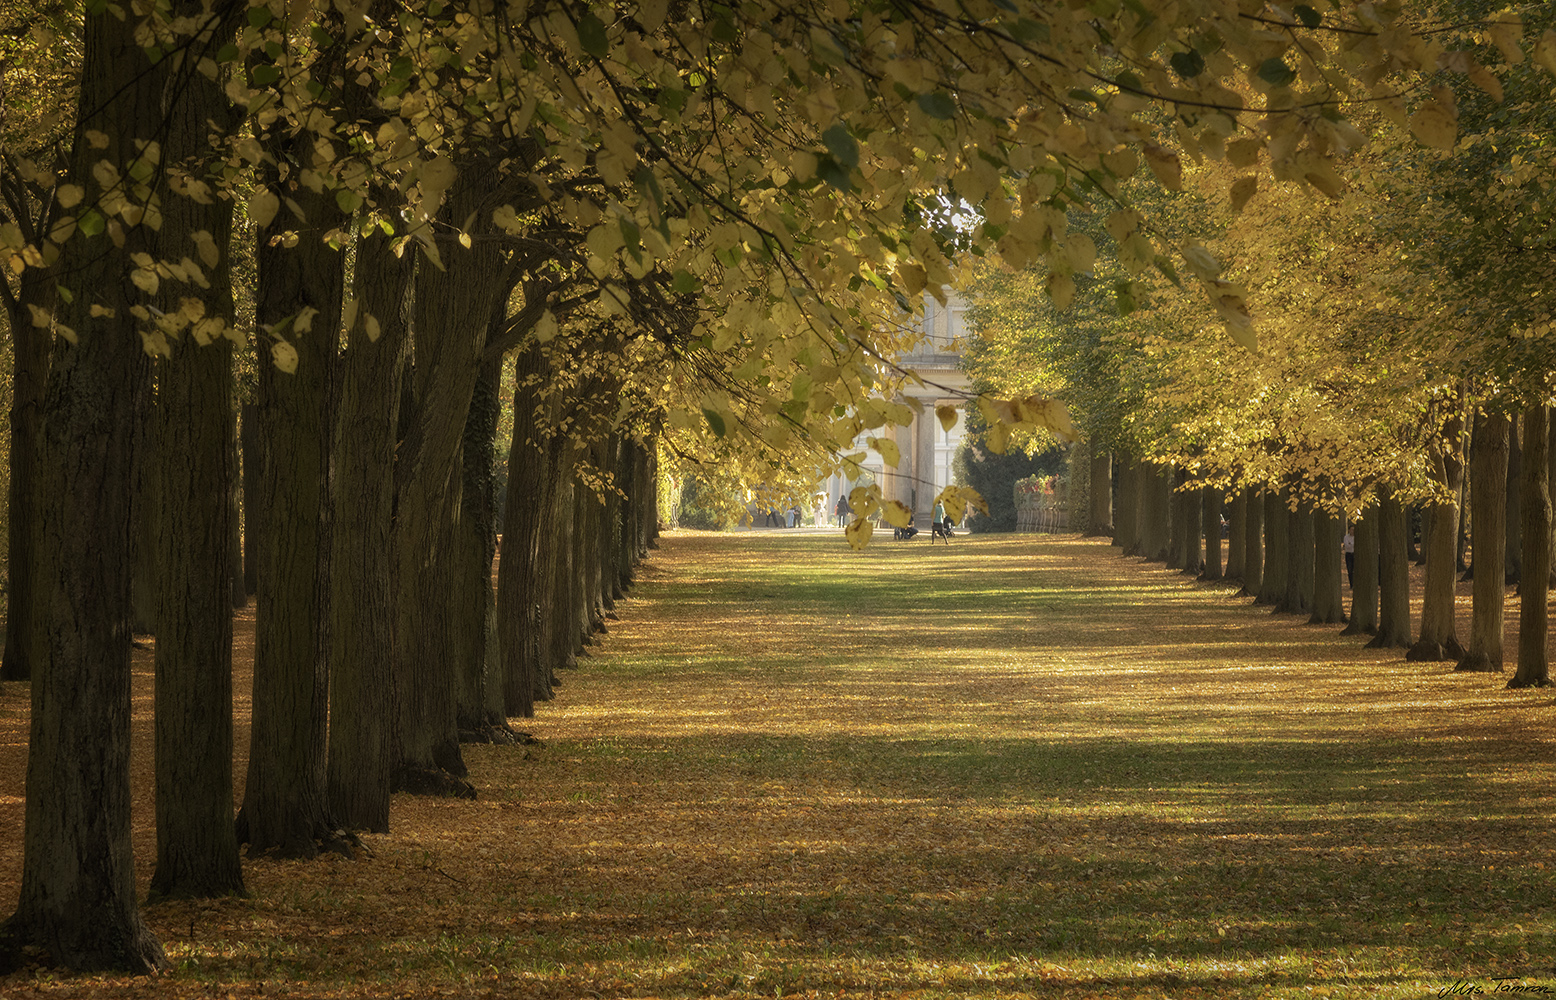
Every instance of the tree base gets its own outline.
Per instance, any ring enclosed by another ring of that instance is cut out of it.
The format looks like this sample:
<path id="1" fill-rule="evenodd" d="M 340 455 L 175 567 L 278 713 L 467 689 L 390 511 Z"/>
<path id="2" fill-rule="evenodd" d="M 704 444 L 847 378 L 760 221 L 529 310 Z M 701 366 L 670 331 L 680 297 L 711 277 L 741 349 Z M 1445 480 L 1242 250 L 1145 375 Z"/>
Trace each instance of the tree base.
<path id="1" fill-rule="evenodd" d="M 1504 668 L 1502 662 L 1494 661 L 1484 653 L 1471 653 L 1463 656 L 1454 667 L 1454 672 L 1501 673 Z"/>
<path id="2" fill-rule="evenodd" d="M 395 792 L 403 792 L 407 794 L 450 798 L 477 799 L 476 790 L 471 783 L 442 769 L 407 765 L 402 765 L 395 773 L 391 788 Z"/>
<path id="3" fill-rule="evenodd" d="M 27 920 L 19 911 L 0 925 L 0 975 L 8 975 L 30 969 L 62 968 L 77 972 L 122 972 L 134 975 L 152 975 L 171 966 L 161 944 L 135 911 L 129 915 L 127 926 L 112 928 L 95 925 L 90 928 L 40 926 L 44 921 Z"/>
<path id="4" fill-rule="evenodd" d="M 1364 648 L 1373 649 L 1385 649 L 1394 648 L 1409 649 L 1412 645 L 1407 636 L 1399 636 L 1379 631 L 1375 636 Z"/>
<path id="5" fill-rule="evenodd" d="M 1552 681 L 1546 676 L 1540 676 L 1529 678 L 1521 678 L 1516 675 L 1506 685 L 1507 689 L 1541 688 L 1552 686 Z"/>
<path id="6" fill-rule="evenodd" d="M 1455 637 L 1449 636 L 1446 640 L 1440 643 L 1434 640 L 1423 638 L 1419 640 L 1406 652 L 1405 659 L 1411 662 L 1440 662 L 1452 660 L 1457 662 L 1464 657 L 1464 651 Z"/>
<path id="7" fill-rule="evenodd" d="M 507 746 L 540 744 L 540 740 L 531 734 L 515 730 L 505 721 L 500 722 L 490 722 L 474 728 L 459 730 L 460 743 L 503 745 Z"/>
<path id="8" fill-rule="evenodd" d="M 1115 528 L 1111 525 L 1104 525 L 1091 528 L 1083 533 L 1083 537 L 1112 537 L 1115 533 Z"/>

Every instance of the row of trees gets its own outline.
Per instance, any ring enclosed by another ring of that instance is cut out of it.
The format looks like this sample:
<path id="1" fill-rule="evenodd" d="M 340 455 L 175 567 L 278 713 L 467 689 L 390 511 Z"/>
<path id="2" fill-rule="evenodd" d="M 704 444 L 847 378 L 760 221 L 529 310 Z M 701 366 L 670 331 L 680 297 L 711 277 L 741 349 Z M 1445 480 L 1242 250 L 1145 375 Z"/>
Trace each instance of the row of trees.
<path id="1" fill-rule="evenodd" d="M 1046 274 L 985 267 L 978 277 L 982 337 L 970 364 L 990 392 L 1049 392 L 1065 399 L 1096 456 L 1115 455 L 1119 510 L 1093 509 L 1090 524 L 1134 553 L 1237 579 L 1260 601 L 1331 623 L 1344 619 L 1337 577 L 1339 526 L 1356 524 L 1356 601 L 1348 625 L 1421 660 L 1452 660 L 1464 670 L 1502 670 L 1503 582 L 1519 582 L 1522 610 L 1514 686 L 1546 683 L 1545 610 L 1550 544 L 1548 410 L 1554 361 L 1550 307 L 1536 291 L 1552 278 L 1549 66 L 1553 58 L 1551 10 L 1527 10 L 1525 28 L 1542 39 L 1528 54 L 1488 71 L 1482 66 L 1516 45 L 1492 27 L 1449 43 L 1439 62 L 1485 87 L 1435 95 L 1412 115 L 1385 102 L 1352 120 L 1372 136 L 1367 146 L 1340 125 L 1325 134 L 1334 148 L 1346 148 L 1311 185 L 1340 199 L 1242 174 L 1260 153 L 1226 141 L 1218 153 L 1201 141 L 1176 193 L 1141 186 L 1131 200 L 1184 246 L 1190 266 L 1246 291 L 1259 312 L 1256 352 L 1208 336 L 1195 296 L 1126 252 L 1104 252 L 1078 281 L 1070 309 L 1054 310 Z M 1427 590 L 1419 632 L 1412 632 L 1405 601 L 1405 510 L 1421 516 Z M 1453 586 L 1465 542 L 1474 542 L 1474 632 L 1461 638 L 1453 630 Z M 1231 525 L 1225 569 L 1213 552 L 1194 553 L 1201 535 L 1214 547 L 1223 508 Z M 1435 12 L 1469 21 L 1493 14 L 1483 3 L 1442 3 Z M 1458 128 L 1452 136 L 1434 136 L 1435 114 L 1451 104 Z M 1071 223 L 1100 234 L 1116 221 L 1077 215 Z M 1077 471 L 1106 483 L 1107 465 L 1090 463 Z"/>
<path id="2" fill-rule="evenodd" d="M 0 237 L 13 359 L 8 676 L 30 678 L 33 697 L 22 896 L 3 938 L 11 962 L 30 943 L 65 966 L 151 969 L 163 961 L 135 906 L 128 828 L 128 691 L 134 579 L 151 580 L 144 614 L 157 635 L 158 894 L 201 895 L 241 889 L 237 844 L 301 856 L 342 845 L 342 830 L 383 828 L 391 788 L 467 793 L 460 733 L 502 738 L 507 718 L 531 712 L 647 541 L 656 450 L 770 483 L 823 463 L 858 467 L 857 437 L 889 457 L 890 441 L 867 433 L 908 416 L 890 397 L 913 296 L 939 293 L 959 253 L 1040 267 L 1048 294 L 1067 303 L 1096 260 L 1097 240 L 1070 216 L 1104 204 L 1120 261 L 1172 275 L 1185 266 L 1236 337 L 1250 341 L 1244 289 L 1220 276 L 1217 260 L 1128 205 L 1143 190 L 1181 188 L 1184 156 L 1219 155 L 1245 169 L 1266 150 L 1272 174 L 1328 191 L 1351 133 L 1341 117 L 1358 100 L 1409 113 L 1425 140 L 1451 146 L 1457 112 L 1450 92 L 1417 89 L 1458 75 L 1500 99 L 1489 57 L 1448 46 L 1455 35 L 1370 3 L 1248 10 L 1215 3 L 683 2 L 448 4 L 443 0 L 172 0 L 157 2 L 7 5 Z M 245 513 L 258 601 L 251 762 L 235 826 L 229 758 L 235 351 L 256 357 Z M 490 593 L 492 431 L 503 364 L 514 366 L 515 402 L 499 589 Z M 1472 20 L 1509 64 L 1548 51 L 1511 13 Z M 1063 424 L 1062 412 L 1023 392 L 1006 405 L 984 400 L 992 430 Z"/>

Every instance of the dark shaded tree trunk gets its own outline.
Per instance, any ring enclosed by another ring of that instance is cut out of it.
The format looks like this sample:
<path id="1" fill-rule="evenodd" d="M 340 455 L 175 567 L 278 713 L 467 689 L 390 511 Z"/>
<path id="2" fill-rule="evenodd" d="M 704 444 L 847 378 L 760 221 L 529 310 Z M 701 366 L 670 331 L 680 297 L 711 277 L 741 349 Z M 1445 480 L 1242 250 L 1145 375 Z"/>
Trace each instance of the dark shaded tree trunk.
<path id="1" fill-rule="evenodd" d="M 1519 588 L 1520 610 L 1517 669 L 1508 683 L 1508 688 L 1541 687 L 1550 686 L 1547 649 L 1549 606 L 1550 543 L 1552 511 L 1548 488 L 1547 462 L 1548 409 L 1537 403 L 1524 410 L 1522 424 L 1522 457 L 1519 507 L 1522 520 L 1520 531 L 1523 547 Z"/>
<path id="2" fill-rule="evenodd" d="M 1210 581 L 1216 581 L 1222 579 L 1222 547 L 1221 526 L 1223 499 L 1220 490 L 1214 487 L 1204 487 L 1201 492 L 1202 530 L 1204 539 L 1204 558 L 1199 579 Z"/>
<path id="3" fill-rule="evenodd" d="M 1379 501 L 1379 616 L 1377 633 L 1367 648 L 1409 648 L 1411 644 L 1407 540 L 1408 528 L 1404 509 L 1392 490 L 1385 490 Z"/>
<path id="4" fill-rule="evenodd" d="M 1114 544 L 1120 548 L 1122 556 L 1140 555 L 1139 509 L 1140 503 L 1140 478 L 1139 463 L 1133 456 L 1126 453 L 1120 456 L 1118 464 L 1119 485 Z"/>
<path id="5" fill-rule="evenodd" d="M 354 282 L 355 314 L 340 361 L 341 387 L 335 442 L 335 528 L 332 534 L 331 612 L 335 623 L 331 636 L 330 734 L 326 783 L 332 817 L 346 830 L 388 831 L 396 750 L 397 696 L 395 670 L 397 639 L 394 597 L 395 563 L 392 535 L 394 500 L 393 472 L 399 413 L 409 341 L 404 309 L 414 257 L 393 253 L 393 240 L 376 227 L 358 242 Z M 369 336 L 370 321 L 379 327 L 376 340 Z"/>
<path id="6" fill-rule="evenodd" d="M 1510 416 L 1508 454 L 1509 462 L 1506 480 L 1505 517 L 1506 540 L 1504 553 L 1505 561 L 1505 584 L 1517 585 L 1521 578 L 1521 560 L 1523 548 L 1521 535 L 1522 525 L 1520 494 L 1522 475 L 1522 437 L 1518 413 Z"/>
<path id="7" fill-rule="evenodd" d="M 1093 452 L 1090 462 L 1089 522 L 1085 534 L 1089 537 L 1111 535 L 1114 531 L 1112 501 L 1112 454 L 1099 449 Z"/>
<path id="8" fill-rule="evenodd" d="M 234 438 L 232 342 L 227 335 L 236 323 L 231 283 L 232 202 L 220 198 L 204 203 L 163 190 L 161 228 L 152 239 L 154 257 L 176 260 L 185 253 L 192 233 L 207 231 L 220 257 L 207 263 L 209 288 L 161 286 L 161 308 L 173 316 L 191 294 L 204 303 L 204 318 L 220 321 L 223 328 L 198 337 L 191 331 L 171 345 L 172 355 L 159 363 L 155 410 L 159 485 L 155 670 L 155 729 L 157 861 L 149 890 L 153 898 L 208 898 L 245 892 L 234 828 L 232 647 Z M 208 121 L 232 129 L 237 121 L 218 81 L 190 71 L 184 84 L 184 99 L 171 109 L 163 136 L 163 157 L 197 177 L 207 173 L 212 155 Z M 195 43 L 208 49 L 224 32 L 212 32 Z M 185 2 L 183 13 L 194 14 L 200 9 Z"/>
<path id="9" fill-rule="evenodd" d="M 542 691 L 549 695 L 549 678 L 542 679 L 540 606 L 549 581 L 540 571 L 541 549 L 554 521 L 555 468 L 541 434 L 542 383 L 550 371 L 540 345 L 532 343 L 519 351 L 515 361 L 514 423 L 508 459 L 508 482 L 497 598 L 498 643 L 507 716 L 533 717 L 535 697 Z"/>
<path id="10" fill-rule="evenodd" d="M 1355 565 L 1350 622 L 1342 634 L 1376 634 L 1378 623 L 1380 544 L 1379 528 L 1381 514 L 1376 502 L 1364 508 L 1354 526 L 1354 560 Z"/>
<path id="11" fill-rule="evenodd" d="M 1142 461 L 1141 466 L 1141 529 L 1142 553 L 1146 562 L 1167 562 L 1170 539 L 1170 472 L 1168 467 Z"/>
<path id="12" fill-rule="evenodd" d="M 1406 660 L 1422 662 L 1459 661 L 1465 653 L 1456 635 L 1455 586 L 1458 574 L 1455 555 L 1459 510 L 1455 500 L 1433 502 L 1423 512 L 1428 525 L 1423 537 L 1426 560 L 1420 635 L 1406 655 Z M 1430 476 L 1439 488 L 1451 497 L 1458 497 L 1463 481 L 1463 419 L 1461 409 L 1446 422 L 1430 453 Z"/>
<path id="13" fill-rule="evenodd" d="M 1249 489 L 1244 491 L 1246 499 L 1244 514 L 1244 548 L 1242 576 L 1244 586 L 1240 592 L 1242 596 L 1256 597 L 1262 590 L 1266 557 L 1264 549 L 1264 514 L 1267 506 L 1264 490 Z"/>
<path id="14" fill-rule="evenodd" d="M 241 609 L 247 606 L 249 593 L 245 580 L 244 553 L 242 522 L 241 473 L 237 412 L 229 401 L 229 408 L 234 410 L 228 419 L 229 441 L 229 465 L 232 471 L 228 493 L 229 525 L 228 531 L 229 593 L 232 609 Z"/>
<path id="15" fill-rule="evenodd" d="M 1224 579 L 1242 582 L 1244 575 L 1247 525 L 1248 493 L 1247 489 L 1236 489 L 1226 507 L 1228 525 Z"/>
<path id="16" fill-rule="evenodd" d="M 1267 489 L 1265 493 L 1264 512 L 1264 562 L 1261 588 L 1254 603 L 1272 605 L 1278 610 L 1285 604 L 1288 585 L 1289 527 L 1290 512 L 1287 506 L 1284 490 L 1276 491 Z"/>
<path id="17" fill-rule="evenodd" d="M 38 619 L 38 546 L 41 539 L 39 481 L 41 471 L 42 419 L 48 375 L 51 332 L 32 323 L 30 305 L 52 312 L 57 278 L 49 271 L 30 268 L 19 277 L 19 293 L 9 316 L 13 353 L 12 405 L 9 416 L 11 433 L 8 502 L 7 624 L 0 680 L 21 681 L 31 678 L 38 653 L 36 645 L 42 623 Z"/>
<path id="18" fill-rule="evenodd" d="M 39 543 L 35 594 L 39 602 L 32 684 L 21 881 L 17 909 L 0 930 L 0 970 L 11 971 L 33 959 L 22 949 L 35 946 L 49 963 L 81 971 L 110 970 L 146 973 L 168 965 L 162 948 L 144 922 L 137 904 L 130 825 L 131 636 L 130 632 L 131 424 L 142 345 L 129 310 L 137 300 L 129 282 L 130 254 L 148 250 L 145 230 L 127 226 L 122 248 L 102 237 L 70 239 L 61 250 L 59 279 L 72 293 L 56 312 L 61 328 L 50 367 L 41 432 Z M 103 158 L 127 166 L 137 158 L 135 122 L 153 126 L 162 118 L 157 90 L 145 72 L 145 52 L 134 37 L 137 18 L 87 12 L 84 18 L 79 110 L 68 175 L 91 188 L 92 166 Z M 109 137 L 106 149 L 94 149 L 83 137 L 91 129 Z M 112 312 L 92 317 L 94 304 Z"/>
<path id="19" fill-rule="evenodd" d="M 502 370 L 501 355 L 483 363 L 472 395 L 462 450 L 462 505 L 453 554 L 456 560 L 456 596 L 451 609 L 456 616 L 452 649 L 460 675 L 457 720 L 461 741 L 511 743 L 516 736 L 508 727 L 501 700 L 501 683 L 495 669 L 498 658 L 495 603 L 492 576 L 496 546 L 495 483 L 493 472 L 493 449 L 501 406 L 499 392 Z M 501 310 L 494 321 L 501 323 L 503 315 Z"/>
<path id="20" fill-rule="evenodd" d="M 265 454 L 251 529 L 257 532 L 255 663 L 250 758 L 243 803 L 237 818 L 238 836 L 253 854 L 270 852 L 282 857 L 310 858 L 323 848 L 347 852 L 327 808 L 326 765 L 330 635 L 326 627 L 330 606 L 332 390 L 342 311 L 343 255 L 317 237 L 346 223 L 332 192 L 316 193 L 294 181 L 284 183 L 271 176 L 268 181 L 301 207 L 313 236 L 290 248 L 272 245 L 270 235 L 297 222 L 282 215 L 259 234 L 256 322 L 271 329 L 297 353 L 295 373 L 282 372 L 272 357 L 273 344 L 262 338 L 257 346 L 258 396 L 256 427 Z M 273 149 L 280 159 L 312 164 L 316 155 L 312 140 L 295 139 Z M 299 322 L 308 309 L 316 310 L 306 324 Z"/>
<path id="21" fill-rule="evenodd" d="M 1315 591 L 1314 572 L 1314 547 L 1313 508 L 1304 500 L 1295 506 L 1286 508 L 1288 546 L 1286 554 L 1287 584 L 1283 602 L 1276 605 L 1277 612 L 1311 616 Z"/>
<path id="22" fill-rule="evenodd" d="M 263 499 L 261 487 L 264 458 L 264 441 L 259 429 L 258 406 L 254 403 L 244 403 L 240 409 L 239 434 L 243 503 L 243 565 L 245 589 L 249 595 L 257 595 L 257 582 L 259 525 L 264 521 L 260 506 Z"/>
<path id="23" fill-rule="evenodd" d="M 1182 488 L 1188 477 L 1185 469 L 1173 467 L 1168 473 L 1169 493 L 1169 522 L 1168 551 L 1165 563 L 1167 568 L 1184 571 L 1189 557 L 1186 526 L 1187 516 L 1186 495 Z M 1196 533 L 1199 518 L 1196 511 L 1194 519 Z"/>
<path id="24" fill-rule="evenodd" d="M 1309 624 L 1337 624 L 1345 621 L 1342 587 L 1343 558 L 1341 548 L 1343 533 L 1343 521 L 1336 515 L 1321 508 L 1314 508 L 1312 514 L 1314 599 Z"/>
<path id="25" fill-rule="evenodd" d="M 1504 665 L 1505 586 L 1502 574 L 1494 571 L 1505 564 L 1503 549 L 1507 536 L 1503 520 L 1507 514 L 1505 477 L 1509 468 L 1508 449 L 1509 420 L 1505 413 L 1485 412 L 1475 416 L 1471 444 L 1470 505 L 1473 517 L 1474 562 L 1494 569 L 1474 575 L 1472 590 L 1472 622 L 1469 648 L 1454 669 L 1461 671 L 1500 672 Z"/>

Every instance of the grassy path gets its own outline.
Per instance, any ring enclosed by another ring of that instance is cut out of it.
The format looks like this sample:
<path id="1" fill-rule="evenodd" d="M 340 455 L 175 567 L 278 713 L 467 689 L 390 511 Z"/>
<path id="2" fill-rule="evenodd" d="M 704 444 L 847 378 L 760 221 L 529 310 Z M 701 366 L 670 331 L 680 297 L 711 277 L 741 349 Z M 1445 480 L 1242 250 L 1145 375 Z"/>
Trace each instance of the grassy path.
<path id="1" fill-rule="evenodd" d="M 1228 592 L 1118 558 L 1104 543 L 1072 538 L 958 538 L 951 548 L 881 542 L 855 554 L 837 536 L 778 531 L 667 537 L 605 639 L 528 728 L 545 742 L 539 749 L 471 748 L 467 755 L 483 797 L 472 803 L 397 798 L 393 834 L 369 838 L 370 858 L 248 865 L 251 900 L 153 906 L 148 913 L 181 968 L 152 989 L 159 995 L 254 995 L 743 996 L 1420 997 L 1467 980 L 1491 993 L 1498 975 L 1554 991 L 1551 697 L 1361 649 L 1355 641 L 1232 601 Z M 132 982 L 0 980 L 0 995 L 141 994 Z"/>

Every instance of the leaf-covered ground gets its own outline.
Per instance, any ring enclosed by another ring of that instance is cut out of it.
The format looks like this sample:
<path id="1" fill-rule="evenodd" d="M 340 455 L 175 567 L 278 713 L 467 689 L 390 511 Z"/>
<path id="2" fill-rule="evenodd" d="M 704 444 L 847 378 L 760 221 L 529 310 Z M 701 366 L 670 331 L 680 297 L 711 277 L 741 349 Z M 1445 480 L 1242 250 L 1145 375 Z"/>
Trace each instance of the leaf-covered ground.
<path id="1" fill-rule="evenodd" d="M 1104 542 L 1052 536 L 958 537 L 951 547 L 883 541 L 854 554 L 835 531 L 668 536 L 590 657 L 527 727 L 543 747 L 466 749 L 481 796 L 476 802 L 396 798 L 391 835 L 367 837 L 363 858 L 246 863 L 249 899 L 147 907 L 176 967 L 155 981 L 31 973 L 0 980 L 0 996 L 674 996 L 1415 997 L 1496 985 L 1556 988 L 1551 692 L 1502 690 L 1502 679 L 1414 663 L 1233 598 L 1231 591 L 1117 557 Z M 26 687 L 10 684 L 0 699 L 0 906 L 14 906 L 19 875 Z M 149 655 L 138 654 L 136 851 L 143 889 L 152 858 Z"/>

